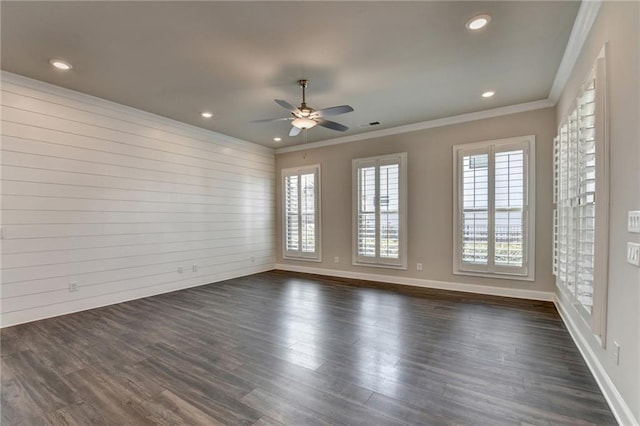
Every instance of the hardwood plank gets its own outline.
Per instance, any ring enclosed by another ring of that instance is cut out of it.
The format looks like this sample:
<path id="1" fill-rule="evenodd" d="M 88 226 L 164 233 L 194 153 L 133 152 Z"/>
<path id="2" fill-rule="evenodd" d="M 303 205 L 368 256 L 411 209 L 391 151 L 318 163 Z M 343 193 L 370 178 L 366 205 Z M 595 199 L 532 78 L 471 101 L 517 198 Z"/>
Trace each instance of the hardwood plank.
<path id="1" fill-rule="evenodd" d="M 3 378 L 0 391 L 1 413 L 1 424 L 6 425 L 21 425 L 42 424 L 44 413 L 28 392 L 22 386 L 20 382 L 16 379 L 10 379 L 6 380 Z"/>
<path id="2" fill-rule="evenodd" d="M 444 417 L 430 414 L 422 411 L 415 410 L 390 398 L 374 394 L 371 399 L 367 404 L 367 407 L 374 407 L 375 410 L 383 413 L 406 424 L 418 424 L 441 425 L 446 425 L 453 424 L 453 421 L 448 420 Z"/>
<path id="3" fill-rule="evenodd" d="M 243 402 L 281 423 L 291 425 L 325 426 L 333 424 L 318 413 L 309 412 L 307 409 L 297 407 L 296 402 L 280 398 L 261 389 L 258 388 L 253 391 L 242 398 Z"/>
<path id="4" fill-rule="evenodd" d="M 292 380 L 281 374 L 273 373 L 270 369 L 255 365 L 246 365 L 237 373 L 250 379 L 254 382 L 259 384 L 258 389 L 268 393 L 273 397 L 291 402 L 298 409 L 316 412 L 321 414 L 333 424 L 361 425 L 366 426 L 373 424 L 398 424 L 391 419 L 383 415 L 365 409 L 361 406 L 370 398 L 371 392 L 362 393 L 362 389 L 356 389 L 356 396 L 349 391 L 355 391 L 354 387 L 337 387 L 330 385 L 326 392 L 298 381 Z"/>
<path id="5" fill-rule="evenodd" d="M 194 425 L 212 426 L 219 425 L 223 426 L 225 424 L 213 419 L 204 412 L 199 409 L 185 400 L 172 393 L 171 391 L 165 390 L 156 398 L 157 402 L 167 407 L 178 416 L 185 424 Z"/>
<path id="6" fill-rule="evenodd" d="M 490 425 L 495 426 L 513 424 L 513 422 L 506 419 L 502 416 L 495 415 L 464 404 L 443 395 L 436 395 L 432 394 L 424 395 L 418 394 L 414 401 L 410 402 L 389 397 L 375 392 L 366 405 L 376 411 L 380 411 L 395 418 L 410 420 L 410 424 L 432 424 L 444 423 L 451 424 Z"/>
<path id="7" fill-rule="evenodd" d="M 267 416 L 263 416 L 252 426 L 284 426 L 284 424 L 276 421 L 277 420 L 272 419 Z"/>
<path id="8" fill-rule="evenodd" d="M 303 367 L 275 358 L 261 357 L 262 358 L 246 359 L 241 368 L 240 367 L 233 373 L 267 390 L 274 389 L 294 392 L 300 394 L 317 391 L 340 398 L 357 406 L 364 405 L 371 395 L 372 391 L 351 383 L 341 377 L 321 374 Z"/>
<path id="9" fill-rule="evenodd" d="M 383 375 L 352 370 L 351 368 L 327 362 L 321 368 L 317 370 L 318 373 L 330 376 L 340 377 L 356 385 L 380 394 L 401 400 L 419 404 L 425 398 L 437 397 L 445 391 L 446 383 L 434 380 L 423 380 L 416 385 L 409 385 L 404 383 L 400 380 L 393 376 Z"/>
<path id="10" fill-rule="evenodd" d="M 104 411 L 99 409 L 86 401 L 81 401 L 46 414 L 46 424 L 61 426 L 81 426 L 92 425 L 101 426 L 114 425 L 114 419 L 108 417 Z"/>
<path id="11" fill-rule="evenodd" d="M 205 376 L 179 367 L 151 358 L 136 365 L 146 375 L 168 390 L 184 399 L 199 410 L 204 412 L 217 422 L 228 424 L 244 424 L 249 425 L 261 418 L 261 413 L 255 411 L 238 399 L 239 395 L 236 390 L 227 388 L 227 383 L 209 375 Z"/>
<path id="12" fill-rule="evenodd" d="M 29 395 L 42 412 L 49 412 L 65 406 L 79 400 L 76 390 L 72 388 L 66 380 L 47 367 L 35 354 L 28 350 L 18 352 L 6 358 L 5 361 L 11 370 L 16 379 L 20 384 L 25 393 Z"/>
<path id="13" fill-rule="evenodd" d="M 3 425 L 111 425 L 120 424 L 267 425 L 489 424 L 493 425 L 556 424 L 616 424 L 611 412 L 552 303 L 450 292 L 278 271 L 272 271 L 4 329 L 0 331 L 2 382 L 1 408 Z"/>
<path id="14" fill-rule="evenodd" d="M 447 385 L 447 389 L 444 396 L 460 403 L 466 406 L 475 408 L 487 414 L 503 418 L 508 421 L 515 422 L 524 421 L 534 424 L 538 423 L 551 424 L 580 425 L 595 425 L 599 423 L 583 418 L 574 417 L 569 413 L 565 412 L 561 414 L 553 411 L 543 402 L 549 400 L 542 395 L 538 395 L 541 399 L 536 401 L 530 396 L 526 402 L 519 402 L 512 398 L 496 397 L 487 392 L 480 392 L 453 385 Z M 589 414 L 590 419 L 593 412 Z"/>
<path id="15" fill-rule="evenodd" d="M 87 410 L 88 406 L 75 405 L 70 411 L 83 412 L 83 416 L 79 416 L 78 421 L 91 421 L 93 411 L 100 413 L 100 417 L 108 418 L 110 422 L 123 424 L 130 423 L 145 425 L 155 424 L 150 413 L 146 411 L 140 398 L 135 394 L 121 385 L 112 377 L 106 377 L 90 367 L 68 375 L 67 379 L 82 393 L 82 401 L 92 406 L 93 410 Z M 75 410 L 81 408 L 83 410 Z"/>

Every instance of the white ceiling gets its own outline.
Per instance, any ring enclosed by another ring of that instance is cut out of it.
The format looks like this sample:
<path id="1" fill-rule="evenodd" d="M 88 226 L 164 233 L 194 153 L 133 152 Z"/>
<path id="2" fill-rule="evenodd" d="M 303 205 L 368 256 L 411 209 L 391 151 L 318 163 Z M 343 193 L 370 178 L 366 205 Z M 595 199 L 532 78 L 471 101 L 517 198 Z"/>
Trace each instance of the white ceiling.
<path id="1" fill-rule="evenodd" d="M 288 122 L 249 123 L 256 119 L 287 116 L 288 112 L 273 102 L 277 97 L 299 106 L 301 93 L 296 81 L 302 77 L 310 80 L 306 103 L 317 109 L 349 103 L 356 111 L 333 118 L 351 128 L 345 134 L 318 127 L 306 131 L 307 143 L 548 98 L 579 7 L 579 1 L 508 1 L 352 2 L 243 2 L 21 2 L 1 1 L 1 65 L 4 70 L 59 85 L 269 147 L 285 147 L 305 142 L 305 134 L 290 139 Z M 491 25 L 475 34 L 465 29 L 466 20 L 480 12 L 492 14 Z M 75 67 L 66 73 L 52 69 L 47 60 L 62 57 Z M 484 99 L 479 95 L 486 90 L 496 90 L 494 98 Z M 207 109 L 216 115 L 207 121 L 198 114 Z M 366 126 L 372 121 L 381 121 L 377 127 Z M 282 142 L 273 142 L 275 135 L 283 138 Z"/>

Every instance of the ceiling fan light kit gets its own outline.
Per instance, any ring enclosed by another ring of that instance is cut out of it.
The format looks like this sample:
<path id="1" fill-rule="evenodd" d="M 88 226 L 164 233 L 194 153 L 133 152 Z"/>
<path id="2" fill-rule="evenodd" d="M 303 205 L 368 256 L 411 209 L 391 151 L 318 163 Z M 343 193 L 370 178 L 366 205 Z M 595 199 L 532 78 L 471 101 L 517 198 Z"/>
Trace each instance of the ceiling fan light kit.
<path id="1" fill-rule="evenodd" d="M 297 81 L 302 90 L 302 101 L 300 107 L 295 107 L 287 101 L 278 99 L 274 100 L 277 104 L 286 109 L 291 113 L 291 117 L 257 120 L 253 122 L 267 122 L 287 120 L 291 120 L 292 127 L 289 133 L 291 137 L 296 136 L 303 130 L 308 130 L 318 125 L 326 128 L 343 132 L 349 129 L 348 127 L 336 122 L 324 119 L 323 117 L 343 114 L 353 111 L 352 107 L 348 105 L 337 106 L 316 110 L 310 107 L 306 103 L 306 88 L 308 85 L 308 80 L 302 79 Z"/>
<path id="2" fill-rule="evenodd" d="M 305 117 L 298 117 L 300 118 L 296 118 L 292 121 L 292 125 L 300 129 L 309 129 L 319 124 L 315 121 L 309 118 Z"/>

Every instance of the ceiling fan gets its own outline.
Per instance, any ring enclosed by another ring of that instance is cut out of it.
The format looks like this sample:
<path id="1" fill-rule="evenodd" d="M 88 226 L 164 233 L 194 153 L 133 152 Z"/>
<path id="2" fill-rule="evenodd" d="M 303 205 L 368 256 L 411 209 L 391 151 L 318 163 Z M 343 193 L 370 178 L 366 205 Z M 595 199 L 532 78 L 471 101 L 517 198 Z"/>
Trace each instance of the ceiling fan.
<path id="1" fill-rule="evenodd" d="M 291 120 L 292 127 L 288 136 L 296 136 L 303 130 L 309 129 L 317 125 L 334 130 L 343 132 L 349 129 L 348 127 L 336 122 L 324 119 L 324 117 L 338 115 L 353 111 L 352 107 L 348 105 L 337 106 L 316 110 L 310 107 L 306 103 L 306 95 L 305 90 L 308 85 L 308 80 L 300 79 L 298 83 L 302 89 L 302 102 L 300 107 L 296 107 L 285 100 L 275 99 L 276 103 L 286 109 L 291 113 L 291 117 L 257 120 L 252 122 L 265 122 Z"/>

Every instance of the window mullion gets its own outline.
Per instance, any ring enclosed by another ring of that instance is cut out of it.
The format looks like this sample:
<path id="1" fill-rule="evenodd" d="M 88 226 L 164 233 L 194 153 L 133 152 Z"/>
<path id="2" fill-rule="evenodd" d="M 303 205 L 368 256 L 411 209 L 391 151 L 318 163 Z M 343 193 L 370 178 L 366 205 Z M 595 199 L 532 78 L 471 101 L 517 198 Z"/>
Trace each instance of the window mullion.
<path id="1" fill-rule="evenodd" d="M 522 219 L 522 265 L 528 272 L 529 264 L 529 190 L 529 148 L 522 148 L 523 156 L 523 186 L 522 211 L 521 215 Z"/>
<path id="2" fill-rule="evenodd" d="M 301 189 L 302 185 L 302 174 L 300 173 L 297 180 L 297 199 L 298 201 L 297 205 L 298 231 L 298 243 L 299 241 L 297 252 L 298 255 L 301 256 L 303 252 L 302 247 L 303 247 L 302 230 L 303 226 L 302 209 L 302 193 Z"/>
<path id="3" fill-rule="evenodd" d="M 488 235 L 487 240 L 488 252 L 487 267 L 489 272 L 494 272 L 495 268 L 495 146 L 490 146 L 488 149 L 488 222 Z"/>
<path id="4" fill-rule="evenodd" d="M 320 177 L 317 168 L 314 172 L 314 217 L 314 251 L 316 254 L 319 250 L 320 234 L 320 227 L 318 226 L 320 213 L 319 210 L 320 190 L 319 183 Z"/>
<path id="5" fill-rule="evenodd" d="M 376 240 L 375 249 L 375 259 L 379 262 L 381 258 L 380 254 L 381 240 L 381 230 L 380 232 L 381 224 L 380 197 L 380 161 L 376 161 L 375 172 L 375 180 L 374 178 L 375 186 L 374 195 L 375 223 L 375 242 Z"/>
<path id="6" fill-rule="evenodd" d="M 463 230 L 464 216 L 464 209 L 463 196 L 464 192 L 463 173 L 463 161 L 464 155 L 463 151 L 459 151 L 457 158 L 457 167 L 454 173 L 457 173 L 457 199 L 456 197 L 458 207 L 457 212 L 455 212 L 457 220 L 456 219 L 457 242 L 453 242 L 457 244 L 457 250 L 458 262 L 457 268 L 462 270 L 463 262 L 463 246 L 464 234 Z"/>

